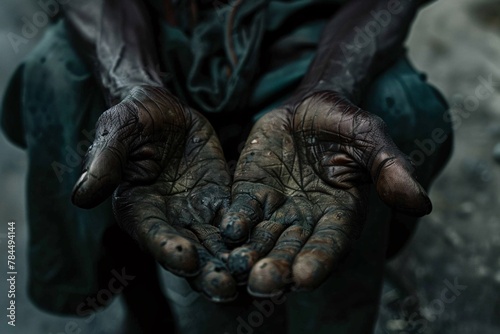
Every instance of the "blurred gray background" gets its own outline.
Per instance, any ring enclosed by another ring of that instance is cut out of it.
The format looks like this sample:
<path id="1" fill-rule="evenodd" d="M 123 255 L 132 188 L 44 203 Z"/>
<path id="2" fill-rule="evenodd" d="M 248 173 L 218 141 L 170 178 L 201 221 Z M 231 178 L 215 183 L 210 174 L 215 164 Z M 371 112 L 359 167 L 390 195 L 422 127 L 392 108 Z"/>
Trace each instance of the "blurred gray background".
<path id="1" fill-rule="evenodd" d="M 455 130 L 455 151 L 448 166 L 432 188 L 431 195 L 434 205 L 434 213 L 422 220 L 411 242 L 398 257 L 388 264 L 388 277 L 382 297 L 382 306 L 376 333 L 436 333 L 445 334 L 478 333 L 483 334 L 500 333 L 500 182 L 500 0 L 440 0 L 422 11 L 414 25 L 408 43 L 411 59 L 417 68 L 427 73 L 430 82 L 440 89 L 456 112 L 463 109 L 463 100 L 474 95 L 481 77 L 487 79 L 491 76 L 495 83 L 495 93 L 472 110 Z M 0 254 L 6 254 L 7 221 L 17 221 L 17 261 L 18 267 L 16 328 L 7 326 L 4 311 L 0 315 L 0 333 L 18 333 L 49 334 L 72 333 L 64 327 L 74 320 L 81 333 L 122 333 L 124 313 L 119 299 L 89 323 L 77 319 L 56 317 L 40 311 L 31 304 L 26 295 L 27 262 L 26 255 L 25 178 L 27 164 L 24 152 L 13 146 L 0 133 Z M 31 17 L 39 8 L 33 0 L 2 0 L 0 4 L 0 94 L 3 95 L 8 79 L 24 56 L 42 35 L 42 30 L 28 43 L 19 46 L 19 53 L 15 52 L 7 38 L 9 32 L 21 33 L 22 17 Z M 6 309 L 6 255 L 0 261 L 0 310 Z M 442 290 L 455 283 L 464 287 L 452 302 L 443 302 Z"/>

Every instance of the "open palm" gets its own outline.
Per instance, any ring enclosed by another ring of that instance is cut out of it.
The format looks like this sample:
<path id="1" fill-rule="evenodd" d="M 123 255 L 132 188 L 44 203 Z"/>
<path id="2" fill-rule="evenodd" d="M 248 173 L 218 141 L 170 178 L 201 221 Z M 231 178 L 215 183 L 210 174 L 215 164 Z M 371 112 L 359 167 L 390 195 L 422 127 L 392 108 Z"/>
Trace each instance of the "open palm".
<path id="1" fill-rule="evenodd" d="M 217 256 L 226 249 L 218 231 L 214 225 L 221 215 L 221 211 L 228 205 L 230 178 L 221 148 L 213 129 L 206 119 L 196 112 L 184 106 L 164 89 L 153 87 L 138 87 L 124 101 L 107 111 L 99 118 L 96 128 L 96 138 L 87 155 L 82 176 L 75 186 L 73 197 L 74 203 L 82 207 L 93 207 L 114 192 L 113 207 L 118 222 L 144 249 L 149 251 L 166 270 L 188 278 L 194 286 L 212 300 L 223 301 L 233 299 L 236 293 L 234 281 L 223 263 Z"/>
<path id="2" fill-rule="evenodd" d="M 232 204 L 221 223 L 221 232 L 227 242 L 244 245 L 234 250 L 229 257 L 229 268 L 238 281 L 245 282 L 248 278 L 248 289 L 251 294 L 263 297 L 281 293 L 289 286 L 299 289 L 313 289 L 326 279 L 336 264 L 349 250 L 353 241 L 359 236 L 366 214 L 368 185 L 373 181 L 381 198 L 388 204 L 397 210 L 416 215 L 423 215 L 431 211 L 430 202 L 425 192 L 412 176 L 413 170 L 411 164 L 397 148 L 385 131 L 385 126 L 379 118 L 358 108 L 345 99 L 333 93 L 323 93 L 315 95 L 296 105 L 289 105 L 271 112 L 258 121 L 251 133 L 239 160 L 232 187 Z"/>

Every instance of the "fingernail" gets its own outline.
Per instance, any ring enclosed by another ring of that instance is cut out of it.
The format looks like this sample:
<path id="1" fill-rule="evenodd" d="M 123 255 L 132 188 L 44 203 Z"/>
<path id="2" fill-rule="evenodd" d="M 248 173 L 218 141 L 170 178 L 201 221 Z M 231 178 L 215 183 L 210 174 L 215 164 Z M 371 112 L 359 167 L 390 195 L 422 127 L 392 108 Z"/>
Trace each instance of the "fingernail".
<path id="1" fill-rule="evenodd" d="M 83 204 L 79 202 L 79 197 L 81 196 L 80 192 L 82 189 L 83 184 L 87 181 L 88 177 L 88 172 L 86 171 L 82 173 L 82 174 L 75 184 L 72 194 L 71 200 L 74 205 L 80 206 Z"/>

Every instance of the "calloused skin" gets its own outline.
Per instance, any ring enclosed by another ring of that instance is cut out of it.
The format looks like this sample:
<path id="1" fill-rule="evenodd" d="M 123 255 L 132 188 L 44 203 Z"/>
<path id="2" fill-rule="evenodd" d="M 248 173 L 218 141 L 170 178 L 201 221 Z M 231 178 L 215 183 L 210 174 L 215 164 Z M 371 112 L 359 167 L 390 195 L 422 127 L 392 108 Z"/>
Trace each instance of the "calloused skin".
<path id="1" fill-rule="evenodd" d="M 421 216 L 431 212 L 431 203 L 426 193 L 413 176 L 414 169 L 408 158 L 400 152 L 388 134 L 382 119 L 357 107 L 339 94 L 332 92 L 319 92 L 299 102 L 290 104 L 270 112 L 260 119 L 254 127 L 241 154 L 235 174 L 231 193 L 232 203 L 221 223 L 221 232 L 227 243 L 234 244 L 245 243 L 231 252 L 228 262 L 230 271 L 240 284 L 248 282 L 248 293 L 260 297 L 267 297 L 282 293 L 288 289 L 309 290 L 318 287 L 328 276 L 342 257 L 349 252 L 353 241 L 359 236 L 366 214 L 368 185 L 373 182 L 381 199 L 394 209 L 414 216 Z"/>
<path id="2" fill-rule="evenodd" d="M 230 177 L 220 145 L 213 129 L 206 119 L 197 112 L 183 105 L 165 89 L 159 87 L 141 86 L 133 89 L 123 101 L 102 114 L 96 124 L 96 137 L 86 156 L 82 175 L 75 186 L 72 200 L 78 207 L 89 208 L 96 206 L 113 193 L 113 208 L 119 225 L 138 241 L 141 247 L 150 252 L 165 269 L 175 274 L 188 278 L 193 287 L 212 300 L 221 302 L 233 300 L 236 296 L 236 284 L 220 257 L 227 250 L 215 225 L 220 218 L 223 210 L 228 206 L 230 193 Z"/>

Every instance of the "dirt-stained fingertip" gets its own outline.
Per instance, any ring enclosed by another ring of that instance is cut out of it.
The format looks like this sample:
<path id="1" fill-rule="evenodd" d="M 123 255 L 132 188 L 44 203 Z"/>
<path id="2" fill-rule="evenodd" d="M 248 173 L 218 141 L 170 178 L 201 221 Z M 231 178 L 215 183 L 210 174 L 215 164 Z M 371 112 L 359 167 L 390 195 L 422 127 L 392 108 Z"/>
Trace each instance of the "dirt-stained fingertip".
<path id="1" fill-rule="evenodd" d="M 376 180 L 376 186 L 377 192 L 382 200 L 393 209 L 411 216 L 420 217 L 429 214 L 432 210 L 432 204 L 424 188 L 418 182 L 412 174 L 412 171 L 407 168 L 407 163 L 403 160 L 393 159 L 391 162 L 383 166 Z"/>
<path id="2" fill-rule="evenodd" d="M 286 291 L 288 286 L 291 286 L 293 282 L 288 264 L 284 263 L 279 263 L 279 261 L 268 259 L 262 259 L 255 264 L 252 269 L 248 281 L 247 291 L 252 295 L 256 297 L 263 298 L 273 297 L 281 295 Z"/>
<path id="3" fill-rule="evenodd" d="M 191 281 L 191 285 L 198 291 L 202 293 L 204 297 L 214 302 L 223 303 L 234 301 L 238 297 L 237 284 L 222 262 L 211 260 L 204 266 L 198 276 Z"/>
<path id="4" fill-rule="evenodd" d="M 91 209 L 97 206 L 107 199 L 113 192 L 117 185 L 113 183 L 107 182 L 106 177 L 102 180 L 96 178 L 87 172 L 84 172 L 74 186 L 72 193 L 71 200 L 74 205 L 83 209 Z"/>
<path id="5" fill-rule="evenodd" d="M 420 199 L 419 203 L 414 206 L 394 206 L 394 209 L 397 211 L 413 217 L 422 217 L 428 215 L 432 212 L 433 208 L 432 203 L 429 197 L 427 196 L 422 196 L 422 199 Z"/>
<path id="6" fill-rule="evenodd" d="M 229 270 L 235 279 L 238 285 L 243 285 L 247 283 L 250 271 L 259 257 L 256 251 L 245 248 L 240 248 L 233 251 L 230 255 L 228 260 L 228 264 Z"/>
<path id="7" fill-rule="evenodd" d="M 71 200 L 74 205 L 84 209 L 90 209 L 95 207 L 105 201 L 114 191 L 118 186 L 120 178 L 113 173 L 104 175 L 100 177 L 96 177 L 88 171 L 84 171 L 76 183 L 72 191 Z"/>
<path id="8" fill-rule="evenodd" d="M 249 229 L 250 219 L 245 215 L 241 213 L 228 213 L 223 219 L 221 223 L 220 228 L 221 235 L 223 239 L 227 244 L 231 246 L 238 245 L 244 243 L 248 239 L 249 235 Z"/>
<path id="9" fill-rule="evenodd" d="M 391 200 L 393 209 L 404 214 L 415 217 L 421 217 L 427 215 L 431 213 L 433 208 L 432 203 L 429 197 L 426 192 L 423 188 L 416 180 L 412 179 L 412 185 L 407 188 L 406 192 L 399 194 L 393 194 Z"/>
<path id="10" fill-rule="evenodd" d="M 156 247 L 152 247 L 152 251 L 153 255 L 165 270 L 169 271 L 176 275 L 184 277 L 193 277 L 199 274 L 200 270 L 200 261 L 196 247 L 189 241 L 181 237 L 176 237 L 172 238 L 169 238 L 162 241 Z"/>
<path id="11" fill-rule="evenodd" d="M 297 258 L 292 268 L 294 284 L 292 287 L 292 291 L 310 291 L 320 286 L 328 277 L 330 273 L 330 269 L 325 266 L 319 261 L 316 259 L 314 255 L 308 254 Z"/>

